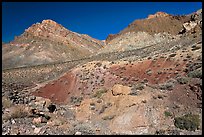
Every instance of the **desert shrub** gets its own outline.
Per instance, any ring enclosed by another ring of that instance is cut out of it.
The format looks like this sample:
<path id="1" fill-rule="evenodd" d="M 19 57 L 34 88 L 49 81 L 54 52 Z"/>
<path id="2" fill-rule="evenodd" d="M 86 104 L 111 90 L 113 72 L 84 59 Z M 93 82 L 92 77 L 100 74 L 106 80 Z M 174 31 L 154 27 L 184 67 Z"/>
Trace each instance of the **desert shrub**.
<path id="1" fill-rule="evenodd" d="M 101 118 L 104 120 L 110 120 L 114 118 L 116 116 L 114 115 L 109 115 L 111 116 L 105 116 Z"/>
<path id="2" fill-rule="evenodd" d="M 128 95 L 135 96 L 139 94 L 135 91 L 131 91 Z"/>
<path id="3" fill-rule="evenodd" d="M 157 74 L 162 74 L 162 71 L 158 70 L 160 71 L 157 71 Z"/>
<path id="4" fill-rule="evenodd" d="M 99 114 L 103 113 L 107 107 L 106 105 L 102 105 L 102 107 L 100 111 L 99 110 Z"/>
<path id="5" fill-rule="evenodd" d="M 95 67 L 99 67 L 102 66 L 102 63 L 98 62 L 99 63 L 96 63 Z"/>
<path id="6" fill-rule="evenodd" d="M 148 79 L 144 78 L 143 81 L 140 82 L 143 84 L 148 83 Z"/>
<path id="7" fill-rule="evenodd" d="M 147 75 L 151 76 L 152 72 L 151 69 L 148 69 L 146 72 Z"/>
<path id="8" fill-rule="evenodd" d="M 184 58 L 183 61 L 187 61 L 189 59 Z"/>
<path id="9" fill-rule="evenodd" d="M 11 107 L 12 103 L 11 100 L 4 96 L 2 98 L 2 104 L 4 108 L 8 108 Z"/>
<path id="10" fill-rule="evenodd" d="M 83 97 L 76 97 L 72 96 L 71 99 L 71 103 L 76 105 L 80 105 L 82 100 L 83 100 Z"/>
<path id="11" fill-rule="evenodd" d="M 196 46 L 195 45 L 191 47 L 193 48 L 191 49 L 192 51 L 200 49 L 202 47 Z"/>
<path id="12" fill-rule="evenodd" d="M 107 92 L 107 89 L 103 88 L 102 88 L 97 91 L 96 92 L 93 96 L 94 97 L 100 98 L 103 94 Z"/>
<path id="13" fill-rule="evenodd" d="M 167 117 L 171 116 L 170 117 L 173 115 L 169 112 L 167 111 L 166 111 L 164 111 L 164 115 Z"/>
<path id="14" fill-rule="evenodd" d="M 174 124 L 177 128 L 184 129 L 192 131 L 194 131 L 199 128 L 200 122 L 199 115 L 187 114 L 186 115 L 179 117 L 174 118 Z"/>
<path id="15" fill-rule="evenodd" d="M 195 78 L 202 78 L 202 69 L 197 69 L 188 73 L 188 77 Z"/>
<path id="16" fill-rule="evenodd" d="M 132 90 L 143 90 L 144 88 L 144 84 L 143 83 L 139 83 L 135 85 L 133 85 Z"/>
<path id="17" fill-rule="evenodd" d="M 164 97 L 160 94 L 156 97 L 159 99 L 163 99 Z"/>
<path id="18" fill-rule="evenodd" d="M 170 54 L 169 57 L 175 57 L 176 55 L 176 53 L 172 53 L 174 54 Z"/>
<path id="19" fill-rule="evenodd" d="M 189 55 L 187 55 L 186 58 L 188 58 L 188 59 L 192 57 Z"/>
<path id="20" fill-rule="evenodd" d="M 165 130 L 161 129 L 160 130 L 156 130 L 155 134 L 158 135 L 164 135 L 165 134 Z"/>
<path id="21" fill-rule="evenodd" d="M 202 61 L 202 55 L 198 56 L 197 60 L 200 61 Z"/>
<path id="22" fill-rule="evenodd" d="M 91 101 L 90 106 L 95 106 L 95 104 L 96 103 L 92 102 Z"/>
<path id="23" fill-rule="evenodd" d="M 182 84 L 187 84 L 188 82 L 188 78 L 186 77 L 180 77 L 176 78 L 179 83 Z"/>
<path id="24" fill-rule="evenodd" d="M 11 111 L 10 117 L 8 117 L 8 119 L 12 119 L 13 117 L 13 119 L 18 118 L 23 118 L 29 116 L 29 112 L 25 110 L 25 107 L 21 105 L 17 105 L 14 109 L 15 110 Z"/>
<path id="25" fill-rule="evenodd" d="M 153 58 L 151 57 L 146 58 L 149 60 Z"/>
<path id="26" fill-rule="evenodd" d="M 167 81 L 167 82 L 159 86 L 160 89 L 165 90 L 172 90 L 174 86 L 174 83 L 170 81 Z"/>

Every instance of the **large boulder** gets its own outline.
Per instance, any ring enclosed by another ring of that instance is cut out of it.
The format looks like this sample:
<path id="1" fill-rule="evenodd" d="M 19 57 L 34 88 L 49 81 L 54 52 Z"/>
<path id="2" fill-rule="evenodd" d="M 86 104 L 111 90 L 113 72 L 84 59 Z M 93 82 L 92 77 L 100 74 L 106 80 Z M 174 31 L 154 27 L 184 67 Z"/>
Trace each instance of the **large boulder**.
<path id="1" fill-rule="evenodd" d="M 112 92 L 113 96 L 122 95 L 127 95 L 131 92 L 131 88 L 130 87 L 117 84 L 112 87 Z"/>

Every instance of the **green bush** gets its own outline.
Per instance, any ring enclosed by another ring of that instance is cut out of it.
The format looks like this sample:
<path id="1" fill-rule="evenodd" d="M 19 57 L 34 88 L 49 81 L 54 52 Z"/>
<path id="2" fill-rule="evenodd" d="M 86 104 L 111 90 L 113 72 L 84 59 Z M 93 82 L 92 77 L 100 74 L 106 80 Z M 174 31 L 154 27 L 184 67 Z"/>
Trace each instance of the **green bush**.
<path id="1" fill-rule="evenodd" d="M 164 114 L 167 118 L 168 117 L 170 116 L 171 118 L 172 114 L 170 112 L 166 111 L 165 110 Z"/>
<path id="2" fill-rule="evenodd" d="M 202 78 L 202 69 L 197 69 L 188 73 L 188 77 L 195 78 Z"/>
<path id="3" fill-rule="evenodd" d="M 169 81 L 159 86 L 160 89 L 165 90 L 172 90 L 174 86 L 174 83 Z"/>
<path id="4" fill-rule="evenodd" d="M 187 84 L 188 82 L 188 78 L 186 77 L 178 77 L 177 80 L 180 84 Z"/>
<path id="5" fill-rule="evenodd" d="M 107 92 L 107 89 L 103 88 L 101 89 L 100 89 L 92 96 L 95 97 L 100 98 L 103 94 Z"/>
<path id="6" fill-rule="evenodd" d="M 199 128 L 200 122 L 199 115 L 186 114 L 186 115 L 180 117 L 176 117 L 174 120 L 174 124 L 177 128 L 184 129 L 191 131 L 194 131 Z"/>

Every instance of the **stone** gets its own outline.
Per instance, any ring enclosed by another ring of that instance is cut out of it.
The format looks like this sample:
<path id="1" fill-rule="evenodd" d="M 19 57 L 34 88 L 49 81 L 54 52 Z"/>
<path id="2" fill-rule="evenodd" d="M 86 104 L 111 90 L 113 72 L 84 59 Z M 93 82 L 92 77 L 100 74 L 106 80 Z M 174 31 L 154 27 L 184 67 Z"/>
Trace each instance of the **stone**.
<path id="1" fill-rule="evenodd" d="M 117 84 L 112 87 L 112 92 L 113 96 L 122 95 L 127 95 L 131 92 L 131 88 L 130 87 Z"/>
<path id="2" fill-rule="evenodd" d="M 188 23 L 184 23 L 183 26 L 186 31 L 190 31 L 191 29 L 196 28 L 194 27 L 198 24 L 195 22 L 192 22 Z"/>
<path id="3" fill-rule="evenodd" d="M 32 122 L 35 124 L 38 124 L 42 122 L 42 117 L 37 117 L 39 118 L 34 118 Z"/>
<path id="4" fill-rule="evenodd" d="M 15 120 L 13 118 L 11 121 L 12 124 L 15 124 Z"/>
<path id="5" fill-rule="evenodd" d="M 78 131 L 74 134 L 77 135 L 82 135 L 82 133 Z"/>
<path id="6" fill-rule="evenodd" d="M 40 132 L 41 128 L 35 128 L 34 130 L 34 134 L 38 134 Z"/>

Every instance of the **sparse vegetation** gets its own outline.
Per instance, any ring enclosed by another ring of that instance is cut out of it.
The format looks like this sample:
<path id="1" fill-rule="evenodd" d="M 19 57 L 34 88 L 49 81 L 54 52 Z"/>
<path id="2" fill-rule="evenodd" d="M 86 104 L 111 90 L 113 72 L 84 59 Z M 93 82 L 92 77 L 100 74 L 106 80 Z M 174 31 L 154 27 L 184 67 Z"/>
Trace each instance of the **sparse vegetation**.
<path id="1" fill-rule="evenodd" d="M 2 105 L 4 108 L 8 108 L 11 107 L 12 103 L 10 99 L 4 96 L 2 98 Z"/>
<path id="2" fill-rule="evenodd" d="M 199 69 L 192 71 L 188 73 L 188 77 L 195 78 L 201 78 L 202 80 L 202 69 Z"/>
<path id="3" fill-rule="evenodd" d="M 164 111 L 164 115 L 167 117 L 169 117 L 174 116 L 168 111 Z"/>
<path id="4" fill-rule="evenodd" d="M 104 120 L 111 120 L 116 116 L 114 115 L 109 115 L 111 116 L 105 116 L 101 118 Z"/>
<path id="5" fill-rule="evenodd" d="M 155 134 L 158 135 L 164 135 L 165 134 L 165 130 L 161 129 L 162 130 L 156 130 Z"/>
<path id="6" fill-rule="evenodd" d="M 175 57 L 176 55 L 176 53 L 172 53 L 174 54 L 170 54 L 169 57 Z"/>
<path id="7" fill-rule="evenodd" d="M 176 78 L 179 83 L 182 84 L 187 84 L 189 80 L 188 79 L 187 77 L 180 77 Z"/>
<path id="8" fill-rule="evenodd" d="M 102 107 L 100 111 L 99 110 L 99 114 L 103 113 L 107 107 L 106 105 L 102 105 Z"/>
<path id="9" fill-rule="evenodd" d="M 177 128 L 184 129 L 192 131 L 194 131 L 199 128 L 200 122 L 199 115 L 187 114 L 185 115 L 180 117 L 176 117 L 174 120 L 174 124 Z"/>
<path id="10" fill-rule="evenodd" d="M 82 100 L 83 100 L 83 97 L 76 97 L 72 96 L 71 99 L 71 103 L 76 105 L 80 105 Z"/>
<path id="11" fill-rule="evenodd" d="M 139 94 L 135 91 L 131 91 L 128 95 L 135 96 Z"/>
<path id="12" fill-rule="evenodd" d="M 107 89 L 103 88 L 102 88 L 97 91 L 96 92 L 93 96 L 94 97 L 100 98 L 103 94 L 107 92 Z"/>
<path id="13" fill-rule="evenodd" d="M 143 90 L 144 88 L 144 84 L 143 83 L 139 83 L 135 85 L 133 85 L 132 89 L 133 91 L 138 90 Z"/>
<path id="14" fill-rule="evenodd" d="M 202 48 L 199 46 L 194 45 L 194 47 L 193 45 L 191 50 L 193 50 L 191 51 L 197 50 Z"/>
<path id="15" fill-rule="evenodd" d="M 162 74 L 162 71 L 158 70 L 160 71 L 157 71 L 158 76 L 159 75 Z"/>
<path id="16" fill-rule="evenodd" d="M 153 58 L 151 57 L 146 58 L 149 60 Z"/>
<path id="17" fill-rule="evenodd" d="M 102 66 L 102 63 L 98 62 L 99 63 L 96 63 L 95 67 L 99 67 Z"/>
<path id="18" fill-rule="evenodd" d="M 23 118 L 29 116 L 29 115 L 28 111 L 26 111 L 24 106 L 22 105 L 18 105 L 16 106 L 15 106 L 11 112 L 10 116 L 7 117 L 7 119 L 8 119 Z"/>
<path id="19" fill-rule="evenodd" d="M 150 70 L 149 68 L 146 72 L 147 75 L 151 76 L 152 74 L 151 68 Z"/>
<path id="20" fill-rule="evenodd" d="M 170 81 L 167 81 L 167 82 L 159 86 L 160 89 L 165 90 L 172 90 L 174 86 L 174 83 Z"/>
<path id="21" fill-rule="evenodd" d="M 159 99 L 163 99 L 163 97 L 160 93 L 157 97 Z"/>

